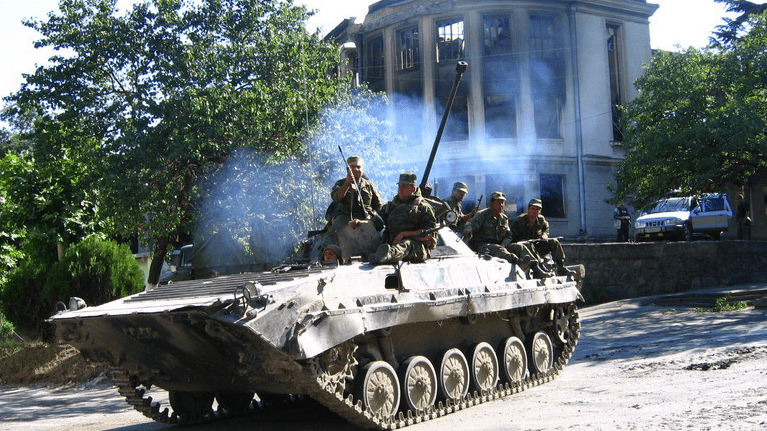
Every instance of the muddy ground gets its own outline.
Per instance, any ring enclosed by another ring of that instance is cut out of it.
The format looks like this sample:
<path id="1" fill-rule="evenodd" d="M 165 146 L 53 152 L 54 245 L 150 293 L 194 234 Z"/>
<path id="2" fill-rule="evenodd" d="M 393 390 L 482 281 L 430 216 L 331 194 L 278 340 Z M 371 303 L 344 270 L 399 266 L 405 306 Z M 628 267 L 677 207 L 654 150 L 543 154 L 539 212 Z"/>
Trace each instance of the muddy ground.
<path id="1" fill-rule="evenodd" d="M 511 396 L 410 427 L 412 431 L 514 430 L 767 430 L 767 309 L 750 307 L 742 310 L 721 312 L 702 312 L 680 305 L 656 305 L 650 299 L 622 301 L 581 309 L 582 332 L 574 357 L 556 380 Z M 83 431 L 114 430 L 127 431 L 180 429 L 150 421 L 127 405 L 93 365 L 86 364 L 66 347 L 32 349 L 16 359 L 0 361 L 0 379 L 13 383 L 0 385 L 0 430 L 74 430 Z M 190 430 L 321 431 L 357 429 L 322 408 L 308 406 L 182 429 Z"/>

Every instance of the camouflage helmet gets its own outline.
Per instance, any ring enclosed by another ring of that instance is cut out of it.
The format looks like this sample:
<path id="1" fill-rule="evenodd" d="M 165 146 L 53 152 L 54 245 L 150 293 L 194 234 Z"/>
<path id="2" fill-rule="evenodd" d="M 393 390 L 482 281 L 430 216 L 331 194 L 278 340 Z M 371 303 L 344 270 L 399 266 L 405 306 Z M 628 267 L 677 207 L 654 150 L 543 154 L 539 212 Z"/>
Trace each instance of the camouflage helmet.
<path id="1" fill-rule="evenodd" d="M 541 200 L 537 198 L 534 198 L 530 200 L 528 204 L 528 208 L 534 206 L 539 208 L 542 209 L 542 202 Z"/>

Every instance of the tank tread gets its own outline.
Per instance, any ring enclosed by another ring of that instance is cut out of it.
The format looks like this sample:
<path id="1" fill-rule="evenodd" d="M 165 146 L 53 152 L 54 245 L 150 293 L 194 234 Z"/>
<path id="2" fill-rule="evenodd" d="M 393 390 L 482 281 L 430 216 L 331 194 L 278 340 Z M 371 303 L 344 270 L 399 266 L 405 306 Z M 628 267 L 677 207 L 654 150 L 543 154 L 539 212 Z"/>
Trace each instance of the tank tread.
<path id="1" fill-rule="evenodd" d="M 351 394 L 345 398 L 330 387 L 319 384 L 309 389 L 308 395 L 353 424 L 365 428 L 387 430 L 394 430 L 438 418 L 487 402 L 510 396 L 553 380 L 557 377 L 572 356 L 580 333 L 580 327 L 577 321 L 571 323 L 574 335 L 564 346 L 560 355 L 547 372 L 528 377 L 520 383 L 512 384 L 507 383 L 499 384 L 491 390 L 470 393 L 458 401 L 447 400 L 425 410 L 416 412 L 410 410 L 405 413 L 399 412 L 396 416 L 383 418 L 374 414 L 370 409 L 364 409 L 361 401 L 355 402 Z M 318 375 L 317 383 L 322 382 Z"/>
<path id="2" fill-rule="evenodd" d="M 245 410 L 234 412 L 230 412 L 220 407 L 216 411 L 212 409 L 200 417 L 192 418 L 184 418 L 167 408 L 163 408 L 159 402 L 154 403 L 151 396 L 144 397 L 148 388 L 140 387 L 135 377 L 130 375 L 127 371 L 121 368 L 112 368 L 111 371 L 113 384 L 118 387 L 118 393 L 126 398 L 126 402 L 132 406 L 146 417 L 157 422 L 175 425 L 191 425 L 203 423 L 207 423 L 221 419 L 258 413 L 274 409 L 266 406 L 254 399 Z M 287 397 L 288 401 L 295 401 L 299 398 Z"/>
<path id="3" fill-rule="evenodd" d="M 580 327 L 576 312 L 574 320 L 570 322 L 573 335 L 563 347 L 561 352 L 548 371 L 529 376 L 521 382 L 513 384 L 503 383 L 490 390 L 470 393 L 456 401 L 448 400 L 439 402 L 434 406 L 422 411 L 399 412 L 396 416 L 384 418 L 374 414 L 369 408 L 364 408 L 360 400 L 355 401 L 352 395 L 343 396 L 338 390 L 337 386 L 324 384 L 323 376 L 319 375 L 316 369 L 308 366 L 294 376 L 306 390 L 307 395 L 351 423 L 364 428 L 387 430 L 394 430 L 438 418 L 487 402 L 507 397 L 554 380 L 568 363 L 577 344 L 580 333 Z M 208 412 L 200 417 L 184 418 L 166 408 L 162 410 L 159 402 L 152 403 L 152 397 L 144 397 L 150 386 L 141 387 L 136 377 L 121 368 L 112 368 L 112 380 L 121 395 L 125 397 L 127 402 L 146 417 L 158 422 L 177 425 L 190 425 L 210 422 L 229 417 L 253 414 L 273 409 L 253 400 L 247 409 L 233 413 L 220 408 Z"/>

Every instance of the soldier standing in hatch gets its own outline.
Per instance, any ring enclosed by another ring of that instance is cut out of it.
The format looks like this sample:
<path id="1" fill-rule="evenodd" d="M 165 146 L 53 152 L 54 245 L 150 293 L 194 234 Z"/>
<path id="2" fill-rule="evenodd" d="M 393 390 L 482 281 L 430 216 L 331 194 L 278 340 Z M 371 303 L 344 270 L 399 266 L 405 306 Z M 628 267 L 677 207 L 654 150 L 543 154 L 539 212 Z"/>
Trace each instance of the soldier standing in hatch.
<path id="1" fill-rule="evenodd" d="M 338 245 L 338 231 L 345 226 L 357 227 L 360 223 L 374 222 L 374 212 L 380 211 L 382 203 L 379 193 L 373 184 L 364 173 L 364 160 L 359 156 L 352 156 L 347 159 L 348 170 L 346 178 L 338 180 L 334 185 L 331 191 L 331 197 L 337 208 L 336 213 L 332 218 L 330 226 L 324 237 L 322 245 L 324 249 L 331 245 Z M 359 187 L 358 191 L 355 186 L 355 180 Z M 358 194 L 362 197 L 362 206 Z"/>
<path id="2" fill-rule="evenodd" d="M 471 238 L 469 245 L 472 250 L 505 259 L 511 263 L 519 265 L 525 271 L 532 269 L 534 278 L 543 278 L 553 275 L 544 271 L 539 267 L 537 258 L 526 244 L 518 243 L 513 243 L 507 215 L 503 211 L 506 199 L 502 192 L 497 191 L 491 194 L 490 207 L 481 210 L 465 225 L 463 233 L 464 239 Z"/>
<path id="3" fill-rule="evenodd" d="M 528 212 L 520 215 L 512 222 L 511 226 L 512 240 L 516 243 L 525 242 L 540 256 L 552 255 L 557 266 L 557 275 L 573 275 L 575 272 L 570 270 L 564 265 L 565 255 L 561 245 L 557 239 L 553 238 L 549 238 L 549 223 L 540 212 L 542 209 L 542 200 L 533 197 L 528 204 Z"/>
<path id="4" fill-rule="evenodd" d="M 417 186 L 416 175 L 412 173 L 404 173 L 399 176 L 398 187 L 398 194 L 382 208 L 381 215 L 386 225 L 386 242 L 378 247 L 377 252 L 370 257 L 370 263 L 389 264 L 400 261 L 423 262 L 429 258 L 436 244 L 432 234 L 416 236 L 423 231 L 436 228 L 437 224 L 432 207 L 424 200 Z"/>
<path id="5" fill-rule="evenodd" d="M 468 214 L 463 214 L 461 204 L 468 190 L 468 188 L 466 184 L 462 182 L 455 182 L 452 191 L 451 196 L 443 200 L 443 202 L 456 212 L 457 218 L 455 222 L 448 227 L 457 232 L 462 232 L 467 222 L 475 215 L 479 208 L 476 208 Z"/>

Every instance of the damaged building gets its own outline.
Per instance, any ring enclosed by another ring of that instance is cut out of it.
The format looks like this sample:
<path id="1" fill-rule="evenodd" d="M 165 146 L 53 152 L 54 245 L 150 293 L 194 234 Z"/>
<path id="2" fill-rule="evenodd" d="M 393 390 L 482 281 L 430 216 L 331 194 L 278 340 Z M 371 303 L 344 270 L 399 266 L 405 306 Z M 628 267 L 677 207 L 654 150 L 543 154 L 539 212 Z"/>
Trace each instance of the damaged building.
<path id="1" fill-rule="evenodd" d="M 507 197 L 507 214 L 523 212 L 529 199 L 540 196 L 553 234 L 574 238 L 602 238 L 615 236 L 612 224 L 613 207 L 604 201 L 610 197 L 605 185 L 613 181 L 618 162 L 624 157 L 616 107 L 637 95 L 633 83 L 643 73 L 643 64 L 651 59 L 649 19 L 658 6 L 642 0 L 382 0 L 372 4 L 363 20 L 346 19 L 326 36 L 337 43 L 347 73 L 353 73 L 356 82 L 366 82 L 372 90 L 386 92 L 390 100 L 389 116 L 397 133 L 408 137 L 408 165 L 421 166 L 428 159 L 454 79 L 458 60 L 470 64 L 459 86 L 429 179 L 437 196 L 448 197 L 454 181 L 468 183 L 467 204 L 484 195 L 483 207 L 493 190 L 503 191 Z"/>

